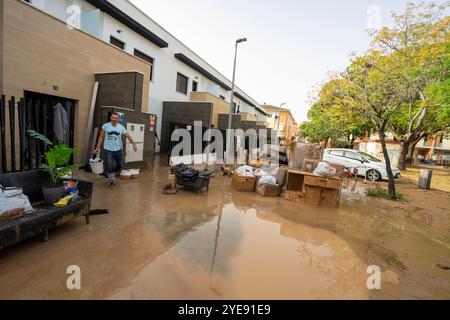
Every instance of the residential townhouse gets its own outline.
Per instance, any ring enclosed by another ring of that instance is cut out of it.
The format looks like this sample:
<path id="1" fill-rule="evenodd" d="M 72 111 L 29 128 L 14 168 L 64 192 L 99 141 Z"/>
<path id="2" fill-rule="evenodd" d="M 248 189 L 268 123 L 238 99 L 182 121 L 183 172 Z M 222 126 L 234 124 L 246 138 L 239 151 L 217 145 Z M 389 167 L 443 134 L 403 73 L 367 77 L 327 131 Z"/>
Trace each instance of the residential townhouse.
<path id="1" fill-rule="evenodd" d="M 299 127 L 293 115 L 289 109 L 279 107 L 271 105 L 263 104 L 263 108 L 267 111 L 268 115 L 267 120 L 267 124 L 268 128 L 279 131 L 279 137 L 286 139 L 291 139 L 297 136 Z"/>
<path id="2" fill-rule="evenodd" d="M 73 120 L 71 131 L 73 135 L 71 145 L 84 149 L 86 126 L 88 122 L 95 81 L 100 82 L 101 97 L 97 97 L 96 108 L 107 108 L 108 112 L 122 110 L 126 112 L 134 111 L 151 116 L 156 126 L 156 134 L 164 140 L 170 139 L 169 124 L 164 125 L 164 105 L 176 103 L 178 118 L 193 120 L 197 114 L 207 113 L 204 127 L 220 127 L 228 113 L 231 96 L 231 81 L 130 2 L 126 0 L 2 0 L 0 9 L 1 47 L 0 91 L 7 97 L 14 96 L 17 102 L 20 98 L 32 97 L 36 100 L 48 102 L 50 108 L 52 103 L 61 102 L 65 107 L 70 106 L 68 113 Z M 236 86 L 233 111 L 242 119 L 260 127 L 266 121 L 267 113 L 259 103 Z M 158 146 L 152 142 L 143 155 L 159 151 Z M 94 119 L 105 119 L 105 113 L 97 110 Z M 12 134 L 5 133 L 5 145 L 10 146 Z M 20 146 L 16 146 L 16 153 L 21 154 Z M 128 89 L 131 80 L 135 85 Z M 8 107 L 4 118 L 8 119 Z M 128 115 L 133 119 L 140 116 Z M 16 114 L 16 121 L 20 116 Z"/>
<path id="3" fill-rule="evenodd" d="M 433 160 L 440 164 L 448 164 L 450 160 L 450 140 L 447 134 L 441 132 L 430 137 L 426 137 L 417 143 L 413 155 L 413 160 L 417 161 L 419 157 L 423 160 Z M 367 138 L 361 138 L 356 141 L 356 148 L 371 155 L 381 159 L 383 158 L 383 154 L 380 141 L 377 134 L 372 134 Z M 388 132 L 386 138 L 386 144 L 388 153 L 392 164 L 397 165 L 400 155 L 401 147 L 398 141 L 396 141 L 392 133 Z"/>

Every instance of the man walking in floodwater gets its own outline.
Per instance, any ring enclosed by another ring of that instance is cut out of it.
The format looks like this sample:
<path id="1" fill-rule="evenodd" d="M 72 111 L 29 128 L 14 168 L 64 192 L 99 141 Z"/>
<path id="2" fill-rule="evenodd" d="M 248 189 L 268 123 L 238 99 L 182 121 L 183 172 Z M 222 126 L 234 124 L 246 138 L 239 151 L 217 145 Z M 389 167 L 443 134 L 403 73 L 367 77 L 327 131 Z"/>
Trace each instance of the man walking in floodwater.
<path id="1" fill-rule="evenodd" d="M 123 166 L 123 149 L 122 134 L 133 144 L 133 150 L 137 153 L 137 146 L 131 135 L 126 130 L 124 126 L 119 123 L 120 114 L 116 113 L 113 113 L 110 118 L 110 122 L 103 124 L 94 154 L 98 154 L 104 141 L 105 158 L 107 175 L 110 183 L 110 189 L 113 190 L 116 188 L 116 182 L 115 175 L 116 169 L 120 171 Z"/>

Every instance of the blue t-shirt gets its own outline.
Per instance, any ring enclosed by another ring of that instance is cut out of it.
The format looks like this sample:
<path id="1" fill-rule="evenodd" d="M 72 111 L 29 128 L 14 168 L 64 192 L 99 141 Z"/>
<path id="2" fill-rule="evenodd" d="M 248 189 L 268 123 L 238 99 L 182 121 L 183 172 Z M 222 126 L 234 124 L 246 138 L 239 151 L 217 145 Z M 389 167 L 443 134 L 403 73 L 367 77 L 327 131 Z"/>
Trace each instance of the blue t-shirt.
<path id="1" fill-rule="evenodd" d="M 124 126 L 120 124 L 115 125 L 114 127 L 110 122 L 103 125 L 102 128 L 105 132 L 104 147 L 105 150 L 112 151 L 119 151 L 123 149 L 122 135 L 126 133 L 126 130 Z"/>

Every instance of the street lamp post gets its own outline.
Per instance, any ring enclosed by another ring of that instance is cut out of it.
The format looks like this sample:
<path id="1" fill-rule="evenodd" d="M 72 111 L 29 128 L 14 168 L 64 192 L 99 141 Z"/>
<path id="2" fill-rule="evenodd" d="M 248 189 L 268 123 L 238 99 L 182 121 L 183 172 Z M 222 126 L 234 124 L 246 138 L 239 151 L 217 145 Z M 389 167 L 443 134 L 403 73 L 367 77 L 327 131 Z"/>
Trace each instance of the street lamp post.
<path id="1" fill-rule="evenodd" d="M 236 40 L 235 47 L 235 53 L 234 60 L 233 73 L 232 82 L 231 95 L 229 113 L 228 125 L 227 144 L 227 154 L 231 156 L 231 145 L 232 147 L 231 138 L 232 119 L 234 104 L 235 80 L 237 53 L 238 44 L 248 41 L 245 37 L 240 39 Z"/>
<path id="2" fill-rule="evenodd" d="M 232 117 L 234 105 L 233 106 L 234 101 L 235 83 L 236 64 L 237 58 L 237 52 L 238 44 L 248 41 L 247 40 L 246 38 L 242 38 L 237 40 L 236 39 L 235 48 L 235 54 L 234 61 L 233 74 L 232 81 L 231 96 L 230 103 L 229 114 L 228 129 L 231 129 L 232 123 Z"/>

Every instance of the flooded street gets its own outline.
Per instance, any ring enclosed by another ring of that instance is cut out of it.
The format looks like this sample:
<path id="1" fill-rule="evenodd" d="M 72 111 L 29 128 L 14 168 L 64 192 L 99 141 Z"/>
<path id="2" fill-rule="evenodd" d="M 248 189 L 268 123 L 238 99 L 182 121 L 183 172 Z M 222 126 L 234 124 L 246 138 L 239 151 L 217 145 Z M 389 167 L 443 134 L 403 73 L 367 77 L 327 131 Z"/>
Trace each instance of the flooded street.
<path id="1" fill-rule="evenodd" d="M 449 199 L 448 193 L 438 194 L 439 206 L 433 209 L 431 218 L 414 203 L 394 203 L 395 207 L 388 201 L 366 198 L 363 193 L 366 187 L 362 184 L 351 190 L 344 190 L 341 206 L 338 210 L 324 210 L 286 201 L 282 198 L 264 198 L 254 193 L 241 193 L 230 189 L 230 177 L 212 178 L 209 193 L 198 194 L 180 190 L 177 195 L 162 195 L 161 190 L 167 179 L 167 167 L 145 172 L 139 180 L 121 181 L 118 190 L 108 191 L 104 180 L 96 180 L 92 209 L 109 208 L 110 214 L 91 217 L 91 225 L 85 225 L 82 218 L 51 231 L 48 243 L 32 239 L 0 252 L 0 299 L 303 299 L 353 299 L 450 298 L 450 272 L 436 266 L 450 265 L 449 248 L 450 220 L 448 215 Z M 81 290 L 69 291 L 66 286 L 66 267 L 77 264 L 81 269 Z M 367 268 L 371 265 L 378 265 L 382 272 L 382 289 L 373 291 L 367 288 Z"/>

